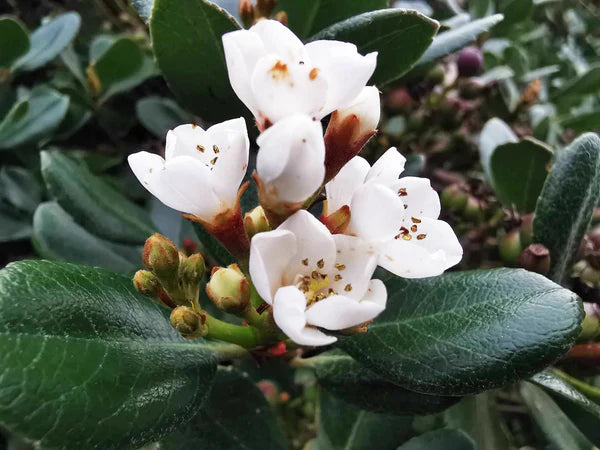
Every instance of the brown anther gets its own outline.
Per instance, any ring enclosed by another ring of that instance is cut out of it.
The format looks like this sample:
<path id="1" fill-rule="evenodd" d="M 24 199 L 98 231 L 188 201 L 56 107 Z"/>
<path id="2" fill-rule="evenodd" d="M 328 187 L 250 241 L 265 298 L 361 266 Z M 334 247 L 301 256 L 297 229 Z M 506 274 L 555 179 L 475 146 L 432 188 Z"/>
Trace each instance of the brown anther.
<path id="1" fill-rule="evenodd" d="M 398 195 L 401 196 L 406 196 L 407 194 L 407 192 L 406 188 L 400 188 L 398 191 Z"/>
<path id="2" fill-rule="evenodd" d="M 317 76 L 319 72 L 319 70 L 318 68 L 314 68 L 309 72 L 309 76 L 310 80 L 314 80 Z"/>
<path id="3" fill-rule="evenodd" d="M 350 292 L 352 289 L 352 288 L 351 284 L 347 284 L 344 288 L 344 289 L 346 292 Z"/>
<path id="4" fill-rule="evenodd" d="M 417 239 L 419 240 L 426 239 L 424 238 L 428 235 L 424 234 L 419 234 L 418 236 L 417 234 Z"/>
<path id="5" fill-rule="evenodd" d="M 198 151 L 203 152 L 205 151 L 205 148 L 201 145 L 197 145 L 196 148 Z"/>
<path id="6" fill-rule="evenodd" d="M 402 236 L 402 240 L 403 239 L 408 241 L 412 239 L 412 236 L 409 234 L 405 234 Z"/>
<path id="7" fill-rule="evenodd" d="M 411 227 L 411 231 L 413 232 L 417 232 L 418 230 L 417 225 L 412 225 Z"/>
<path id="8" fill-rule="evenodd" d="M 192 126 L 192 129 L 194 129 L 198 126 L 194 123 L 190 126 Z"/>
<path id="9" fill-rule="evenodd" d="M 335 295 L 335 291 L 331 288 L 329 288 L 328 291 L 328 296 Z"/>
<path id="10" fill-rule="evenodd" d="M 308 258 L 306 258 L 302 260 L 302 264 L 306 266 L 308 266 L 308 262 L 309 262 Z"/>
<path id="11" fill-rule="evenodd" d="M 406 227 L 402 226 L 400 229 L 400 234 L 405 235 L 409 233 L 409 231 Z"/>
<path id="12" fill-rule="evenodd" d="M 340 281 L 342 278 L 343 277 L 339 274 L 337 274 L 334 276 L 334 280 L 336 281 Z"/>
<path id="13" fill-rule="evenodd" d="M 417 218 L 413 217 L 411 217 L 412 222 L 416 224 L 421 223 L 421 220 Z"/>
<path id="14" fill-rule="evenodd" d="M 318 279 L 320 275 L 316 270 L 314 271 L 312 271 L 311 276 L 314 279 Z"/>
<path id="15" fill-rule="evenodd" d="M 340 271 L 342 271 L 346 268 L 345 264 L 337 263 L 336 262 L 335 267 L 336 269 Z"/>
<path id="16" fill-rule="evenodd" d="M 218 158 L 219 157 L 214 157 L 210 162 L 213 166 L 216 162 Z"/>
<path id="17" fill-rule="evenodd" d="M 321 259 L 317 262 L 317 266 L 320 270 L 321 269 L 324 267 L 324 261 L 325 260 Z"/>
<path id="18" fill-rule="evenodd" d="M 217 154 L 219 153 L 219 149 L 217 145 L 213 145 L 213 151 L 216 155 Z"/>

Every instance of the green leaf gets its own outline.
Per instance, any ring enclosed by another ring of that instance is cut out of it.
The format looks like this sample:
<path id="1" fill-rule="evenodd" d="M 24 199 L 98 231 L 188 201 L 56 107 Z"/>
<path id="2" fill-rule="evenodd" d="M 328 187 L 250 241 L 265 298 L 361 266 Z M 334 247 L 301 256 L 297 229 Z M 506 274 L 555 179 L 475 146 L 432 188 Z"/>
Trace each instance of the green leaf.
<path id="1" fill-rule="evenodd" d="M 358 408 L 330 395 L 324 390 L 320 394 L 320 420 L 316 443 L 317 450 L 361 450 L 373 447 L 375 442 L 377 450 L 396 450 L 399 445 L 414 435 L 412 424 L 413 418 L 409 416 L 398 416 L 372 413 Z"/>
<path id="2" fill-rule="evenodd" d="M 84 165 L 78 163 L 59 151 L 42 151 L 41 156 L 41 168 L 43 177 L 50 192 L 61 206 L 85 229 L 99 237 L 113 241 L 129 244 L 143 244 L 148 237 L 154 232 L 154 227 L 146 211 L 130 201 L 110 185 L 91 173 Z"/>
<path id="3" fill-rule="evenodd" d="M 388 0 L 372 0 L 346 1 L 342 2 L 334 0 L 279 0 L 277 10 L 286 12 L 288 16 L 288 25 L 291 30 L 300 37 L 305 38 L 314 34 L 335 23 L 340 22 L 362 13 L 387 8 L 388 4 Z"/>
<path id="4" fill-rule="evenodd" d="M 600 195 L 600 138 L 592 133 L 587 133 L 578 138 L 567 148 L 559 152 L 552 170 L 548 176 L 537 204 L 533 226 L 533 241 L 544 245 L 549 249 L 551 258 L 551 268 L 548 276 L 559 283 L 570 277 L 570 266 L 574 261 L 584 234 L 590 222 L 593 211 Z"/>
<path id="5" fill-rule="evenodd" d="M 471 438 L 462 431 L 461 430 L 447 429 L 442 429 L 429 432 L 417 437 L 413 438 L 398 448 L 398 450 L 431 450 L 435 449 L 454 450 L 475 450 L 475 445 Z"/>
<path id="6" fill-rule="evenodd" d="M 598 426 L 600 423 L 600 406 L 586 397 L 574 387 L 549 371 L 545 371 L 535 375 L 531 379 L 532 382 L 543 388 L 549 393 L 559 406 L 569 417 L 574 423 L 596 446 L 600 445 L 600 430 Z"/>
<path id="7" fill-rule="evenodd" d="M 486 122 L 480 134 L 478 142 L 481 163 L 485 174 L 488 180 L 491 182 L 492 178 L 490 163 L 491 157 L 496 147 L 508 143 L 514 143 L 518 142 L 518 138 L 505 122 L 498 118 L 492 118 Z"/>
<path id="8" fill-rule="evenodd" d="M 579 450 L 590 450 L 593 446 L 582 433 L 575 426 L 561 409 L 556 404 L 549 395 L 539 388 L 529 383 L 521 383 L 520 388 L 521 395 L 525 403 L 528 407 L 533 417 L 549 442 L 556 448 L 560 449 Z"/>
<path id="9" fill-rule="evenodd" d="M 596 111 L 594 112 L 584 113 L 564 118 L 560 121 L 560 125 L 565 128 L 573 130 L 577 132 L 583 132 L 600 128 L 600 111 Z"/>
<path id="10" fill-rule="evenodd" d="M 500 34 L 505 34 L 509 32 L 514 25 L 530 19 L 532 15 L 534 7 L 533 0 L 511 0 L 506 2 L 504 7 L 498 11 L 504 15 L 504 21 L 497 27 L 495 31 Z"/>
<path id="11" fill-rule="evenodd" d="M 503 20 L 502 14 L 496 14 L 491 16 L 476 20 L 445 32 L 441 33 L 433 39 L 433 42 L 418 62 L 419 65 L 438 59 L 462 48 L 477 38 L 481 34 L 489 30 L 495 25 Z"/>
<path id="12" fill-rule="evenodd" d="M 337 397 L 364 409 L 375 412 L 400 415 L 423 414 L 432 414 L 445 409 L 458 401 L 459 397 L 444 397 L 421 394 L 407 390 L 392 383 L 361 365 L 348 355 L 336 349 L 311 358 L 300 360 L 302 367 L 307 366 L 314 370 L 321 386 Z"/>
<path id="13" fill-rule="evenodd" d="M 549 170 L 549 164 L 553 154 L 551 149 L 543 143 L 532 138 L 527 138 L 517 143 L 507 143 L 496 147 L 490 158 L 490 170 L 495 192 L 502 204 L 508 207 L 514 206 L 519 212 L 527 214 L 534 211 L 536 204 Z"/>
<path id="14" fill-rule="evenodd" d="M 205 0 L 156 0 L 150 22 L 150 28 L 154 52 L 157 63 L 172 90 L 183 104 L 192 112 L 209 121 L 218 121 L 245 114 L 247 110 L 235 95 L 230 85 L 224 55 L 221 37 L 224 33 L 237 30 L 239 26 L 233 17 L 220 8 Z"/>
<path id="15" fill-rule="evenodd" d="M 455 396 L 471 394 L 502 386 L 532 375 L 557 359 L 565 353 L 578 335 L 582 318 L 582 309 L 576 295 L 540 275 L 521 270 L 498 269 L 449 273 L 436 277 L 420 279 L 407 279 L 395 278 L 387 283 L 388 299 L 386 310 L 370 325 L 367 333 L 351 336 L 341 341 L 341 347 L 358 361 L 385 378 L 407 389 L 422 393 Z"/>
<path id="16" fill-rule="evenodd" d="M 5 242 L 10 242 L 29 238 L 32 233 L 31 221 L 30 218 L 20 216 L 15 216 L 14 210 L 2 207 L 0 207 L 0 243 Z"/>
<path id="17" fill-rule="evenodd" d="M 80 15 L 74 12 L 69 12 L 59 16 L 42 25 L 33 32 L 30 37 L 30 47 L 28 52 L 15 62 L 14 67 L 19 70 L 28 71 L 34 70 L 44 65 L 53 59 L 68 45 L 78 32 L 81 20 Z"/>
<path id="18" fill-rule="evenodd" d="M 56 261 L 70 262 L 92 266 L 97 266 L 119 272 L 130 273 L 141 267 L 141 247 L 135 247 L 116 244 L 100 239 L 87 231 L 79 225 L 56 202 L 48 202 L 40 205 L 35 212 L 33 220 L 33 237 L 37 252 L 44 258 Z"/>
<path id="19" fill-rule="evenodd" d="M 551 95 L 552 101 L 559 101 L 565 99 L 574 98 L 597 93 L 600 89 L 600 65 L 596 65 L 591 67 L 583 73 L 570 81 L 568 81 L 557 91 Z"/>
<path id="20" fill-rule="evenodd" d="M 150 132 L 160 139 L 165 139 L 167 132 L 179 125 L 192 122 L 191 116 L 181 109 L 178 104 L 169 98 L 156 96 L 149 96 L 139 100 L 136 105 L 136 114 L 141 124 Z"/>
<path id="21" fill-rule="evenodd" d="M 32 214 L 41 200 L 42 192 L 42 188 L 39 182 L 29 170 L 20 167 L 14 166 L 3 166 L 0 170 L 0 198 L 2 198 L 19 210 Z"/>
<path id="22" fill-rule="evenodd" d="M 409 70 L 419 59 L 430 45 L 439 27 L 439 23 L 413 10 L 391 9 L 367 12 L 330 26 L 311 38 L 311 40 L 322 39 L 339 40 L 356 44 L 360 53 L 364 55 L 374 51 L 378 51 L 377 67 L 371 79 L 372 83 L 380 86 L 397 79 Z M 403 50 L 397 51 L 401 45 Z"/>
<path id="23" fill-rule="evenodd" d="M 469 4 L 471 15 L 476 18 L 480 18 L 488 16 L 492 12 L 493 6 L 491 0 L 470 0 Z"/>
<path id="24" fill-rule="evenodd" d="M 281 450 L 289 447 L 264 395 L 246 374 L 229 367 L 221 368 L 217 372 L 211 392 L 199 413 L 185 428 L 178 431 L 161 441 L 160 448 L 168 450 L 216 450 L 241 448 L 249 450 Z"/>
<path id="25" fill-rule="evenodd" d="M 65 116 L 69 105 L 69 98 L 53 90 L 45 88 L 37 88 L 31 91 L 29 98 L 14 105 L 0 124 L 0 150 L 9 149 L 23 145 L 38 143 L 47 139 L 53 134 Z"/>
<path id="26" fill-rule="evenodd" d="M 30 46 L 29 38 L 26 29 L 19 21 L 9 17 L 0 17 L 0 67 L 9 68 L 13 62 L 28 51 Z"/>
<path id="27" fill-rule="evenodd" d="M 216 359 L 204 340 L 185 341 L 170 325 L 168 311 L 135 291 L 129 278 L 101 269 L 44 261 L 20 261 L 0 271 L 0 352 L 3 356 L 0 381 L 0 422 L 10 431 L 34 440 L 43 448 L 138 448 L 171 432 L 191 419 L 208 391 L 216 369 Z"/>

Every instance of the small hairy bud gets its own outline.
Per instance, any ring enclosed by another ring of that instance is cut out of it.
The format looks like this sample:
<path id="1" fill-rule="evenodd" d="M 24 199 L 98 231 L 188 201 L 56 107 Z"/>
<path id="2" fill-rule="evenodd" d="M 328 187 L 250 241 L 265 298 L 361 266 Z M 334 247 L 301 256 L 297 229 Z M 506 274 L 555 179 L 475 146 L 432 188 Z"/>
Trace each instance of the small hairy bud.
<path id="1" fill-rule="evenodd" d="M 439 84 L 443 82 L 445 77 L 445 72 L 444 67 L 440 64 L 438 64 L 435 66 L 427 72 L 426 76 L 426 80 L 435 85 Z"/>
<path id="2" fill-rule="evenodd" d="M 521 252 L 518 259 L 519 265 L 523 268 L 530 271 L 542 274 L 546 274 L 550 269 L 550 254 L 548 249 L 544 246 L 540 244 L 531 244 Z"/>
<path id="3" fill-rule="evenodd" d="M 204 324 L 204 320 L 202 316 L 186 306 L 179 306 L 172 310 L 170 317 L 170 323 L 183 337 L 192 338 L 203 336 L 207 334 L 207 328 Z"/>
<path id="4" fill-rule="evenodd" d="M 522 250 L 520 239 L 520 234 L 518 230 L 513 230 L 508 232 L 500 242 L 499 251 L 502 261 L 509 265 L 513 266 L 517 265 L 518 260 Z"/>
<path id="5" fill-rule="evenodd" d="M 459 211 L 464 209 L 467 203 L 468 199 L 468 195 L 465 190 L 455 183 L 450 185 L 443 190 L 441 194 L 441 203 L 444 208 L 454 212 Z"/>
<path id="6" fill-rule="evenodd" d="M 258 9 L 261 16 L 265 17 L 269 17 L 273 11 L 277 4 L 277 0 L 258 0 L 256 1 L 257 9 Z"/>
<path id="7" fill-rule="evenodd" d="M 146 270 L 138 270 L 135 274 L 133 280 L 133 284 L 137 291 L 143 294 L 148 296 L 152 296 L 157 295 L 158 290 L 160 283 L 156 276 L 150 272 Z"/>
<path id="8" fill-rule="evenodd" d="M 269 222 L 261 205 L 244 214 L 244 226 L 249 239 L 251 239 L 255 234 L 266 231 L 270 230 Z"/>
<path id="9" fill-rule="evenodd" d="M 459 75 L 463 77 L 470 77 L 476 75 L 482 69 L 483 65 L 483 57 L 480 49 L 476 47 L 467 47 L 460 52 L 458 58 L 457 63 Z"/>
<path id="10" fill-rule="evenodd" d="M 180 278 L 182 283 L 189 284 L 197 284 L 201 281 L 205 271 L 205 263 L 203 258 L 201 254 L 197 253 L 183 259 L 180 264 Z"/>
<path id="11" fill-rule="evenodd" d="M 485 213 L 484 208 L 480 200 L 468 194 L 467 200 L 463 209 L 463 215 L 468 221 L 476 223 L 480 223 L 484 219 Z M 516 261 L 516 255 L 515 258 Z"/>
<path id="12" fill-rule="evenodd" d="M 177 275 L 179 264 L 179 251 L 173 242 L 167 238 L 157 233 L 147 239 L 143 249 L 142 260 L 144 266 L 154 274 L 160 280 L 164 282 L 173 280 Z"/>
<path id="13" fill-rule="evenodd" d="M 240 0 L 238 6 L 238 12 L 242 22 L 245 27 L 249 27 L 253 24 L 255 17 L 255 9 L 253 4 L 251 0 Z"/>
<path id="14" fill-rule="evenodd" d="M 288 24 L 288 16 L 286 12 L 284 11 L 280 11 L 275 14 L 274 19 L 287 26 Z"/>
<path id="15" fill-rule="evenodd" d="M 214 268 L 209 282 L 206 286 L 206 293 L 213 302 L 219 309 L 236 314 L 243 313 L 250 303 L 250 287 L 248 282 L 244 275 L 236 264 L 232 264 L 225 268 Z"/>

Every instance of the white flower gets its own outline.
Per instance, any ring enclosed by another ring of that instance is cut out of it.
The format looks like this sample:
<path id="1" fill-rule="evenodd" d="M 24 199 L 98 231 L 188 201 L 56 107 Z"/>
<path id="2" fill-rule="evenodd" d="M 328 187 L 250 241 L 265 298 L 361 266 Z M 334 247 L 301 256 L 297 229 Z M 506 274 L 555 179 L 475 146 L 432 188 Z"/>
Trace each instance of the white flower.
<path id="1" fill-rule="evenodd" d="M 333 111 L 347 105 L 358 95 L 375 70 L 377 53 L 373 52 L 365 56 L 359 54 L 355 45 L 337 41 L 318 40 L 305 45 L 285 26 L 274 20 L 261 20 L 248 30 L 240 30 L 224 34 L 222 38 L 230 82 L 236 94 L 255 116 L 261 129 L 291 114 L 305 114 L 319 120 Z"/>
<path id="2" fill-rule="evenodd" d="M 249 143 L 245 121 L 242 117 L 214 125 L 205 131 L 200 127 L 192 124 L 182 125 L 167 133 L 165 158 L 148 152 L 139 152 L 128 156 L 128 162 L 133 172 L 146 189 L 166 205 L 181 212 L 192 214 L 205 221 L 210 221 L 217 215 L 234 207 L 237 201 L 237 193 L 247 168 L 249 151 Z"/>
<path id="3" fill-rule="evenodd" d="M 326 227 L 305 210 L 300 210 L 290 217 L 275 230 L 255 235 L 251 241 L 250 262 L 250 274 L 257 291 L 266 302 L 273 306 L 274 320 L 281 330 L 295 342 L 302 345 L 325 345 L 335 342 L 336 338 L 325 334 L 316 327 L 332 330 L 341 330 L 370 321 L 385 309 L 387 294 L 384 284 L 379 280 L 371 280 L 377 261 L 377 256 L 366 242 L 356 237 L 330 234 Z"/>
<path id="4" fill-rule="evenodd" d="M 397 275 L 408 278 L 418 278 L 438 275 L 459 262 L 462 257 L 462 248 L 451 227 L 445 222 L 437 219 L 440 213 L 440 204 L 439 197 L 426 178 L 409 177 L 397 178 L 404 169 L 405 158 L 394 148 L 390 148 L 372 167 L 362 158 L 357 156 L 350 161 L 326 187 L 327 199 L 326 207 L 328 213 L 332 213 L 345 205 L 349 206 L 351 218 L 345 233 L 357 236 L 371 243 L 379 253 L 379 265 Z"/>
<path id="5" fill-rule="evenodd" d="M 268 193 L 280 201 L 289 202 L 302 202 L 312 195 L 322 184 L 325 171 L 324 163 L 325 151 L 321 124 L 304 115 L 293 115 L 281 120 L 261 134 L 256 141 L 259 147 L 257 159 L 257 172 Z"/>

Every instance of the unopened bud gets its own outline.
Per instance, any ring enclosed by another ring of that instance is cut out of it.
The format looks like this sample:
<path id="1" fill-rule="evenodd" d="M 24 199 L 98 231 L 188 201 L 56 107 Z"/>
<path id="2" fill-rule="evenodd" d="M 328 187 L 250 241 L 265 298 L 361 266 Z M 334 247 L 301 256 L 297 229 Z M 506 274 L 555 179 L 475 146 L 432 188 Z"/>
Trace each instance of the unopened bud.
<path id="1" fill-rule="evenodd" d="M 480 223 L 484 219 L 485 213 L 482 203 L 480 200 L 472 196 L 468 195 L 467 199 L 463 212 L 464 218 L 471 222 Z M 515 262 L 518 255 L 518 252 L 515 258 Z"/>
<path id="2" fill-rule="evenodd" d="M 454 212 L 459 211 L 464 209 L 467 203 L 468 199 L 468 195 L 465 191 L 460 185 L 455 183 L 450 185 L 443 190 L 441 194 L 441 203 L 444 208 Z"/>
<path id="3" fill-rule="evenodd" d="M 445 72 L 444 67 L 440 64 L 438 64 L 435 66 L 427 72 L 426 76 L 426 80 L 435 85 L 442 83 L 445 77 Z"/>
<path id="4" fill-rule="evenodd" d="M 579 278 L 580 282 L 587 286 L 587 287 L 596 289 L 600 287 L 600 270 L 596 269 L 589 264 L 586 260 L 582 260 L 574 265 L 573 270 L 573 276 Z"/>
<path id="5" fill-rule="evenodd" d="M 326 172 L 325 181 L 332 179 L 347 162 L 359 153 L 368 140 L 376 133 L 380 115 L 380 99 L 378 89 L 374 86 L 366 86 L 349 106 L 337 110 L 333 112 L 324 137 L 326 148 L 326 156 L 325 160 Z"/>
<path id="6" fill-rule="evenodd" d="M 262 17 L 269 17 L 273 11 L 277 4 L 277 0 L 256 0 L 257 9 Z"/>
<path id="7" fill-rule="evenodd" d="M 458 57 L 457 64 L 458 68 L 459 76 L 466 77 L 470 77 L 477 74 L 482 69 L 483 65 L 483 57 L 480 49 L 476 47 L 467 47 L 460 52 Z"/>
<path id="8" fill-rule="evenodd" d="M 266 231 L 270 230 L 269 222 L 261 205 L 244 214 L 244 226 L 249 239 L 251 239 L 255 234 Z"/>
<path id="9" fill-rule="evenodd" d="M 160 283 L 156 276 L 150 272 L 146 270 L 138 270 L 135 274 L 133 280 L 133 284 L 137 291 L 143 294 L 148 296 L 152 296 L 156 295 Z"/>
<path id="10" fill-rule="evenodd" d="M 391 90 L 387 95 L 386 104 L 391 108 L 398 111 L 407 111 L 411 109 L 413 105 L 414 101 L 408 90 L 404 87 L 398 87 Z"/>
<path id="11" fill-rule="evenodd" d="M 179 263 L 179 251 L 173 242 L 167 238 L 157 233 L 147 239 L 143 249 L 142 260 L 144 266 L 148 269 L 162 281 L 167 281 L 171 282 L 177 275 Z"/>
<path id="12" fill-rule="evenodd" d="M 237 314 L 243 313 L 247 308 L 250 303 L 250 287 L 248 282 L 244 275 L 236 264 L 232 264 L 225 268 L 214 268 L 209 282 L 206 286 L 206 292 L 209 297 L 218 308 L 225 311 Z"/>
<path id="13" fill-rule="evenodd" d="M 521 237 L 521 242 L 523 246 L 528 246 L 532 243 L 533 235 L 533 225 L 534 213 L 530 213 L 521 217 L 520 233 Z"/>
<path id="14" fill-rule="evenodd" d="M 598 308 L 596 304 L 592 303 L 584 302 L 583 305 L 584 306 L 585 316 L 581 328 L 581 332 L 579 338 L 581 340 L 590 340 L 594 339 L 600 335 L 600 320 L 598 317 Z"/>
<path id="15" fill-rule="evenodd" d="M 238 6 L 238 12 L 243 25 L 247 28 L 253 25 L 255 17 L 255 9 L 253 4 L 251 0 L 240 0 Z"/>
<path id="16" fill-rule="evenodd" d="M 522 250 L 520 239 L 520 234 L 518 230 L 513 230 L 508 232 L 500 242 L 499 251 L 502 261 L 508 265 L 514 266 L 517 265 L 518 260 Z"/>
<path id="17" fill-rule="evenodd" d="M 202 316 L 186 306 L 180 306 L 172 310 L 170 317 L 170 323 L 183 337 L 192 338 L 203 336 L 207 334 L 207 328 L 204 324 L 204 320 Z"/>
<path id="18" fill-rule="evenodd" d="M 523 268 L 530 271 L 542 274 L 546 274 L 550 269 L 550 254 L 548 249 L 544 246 L 540 244 L 531 244 L 521 252 L 518 259 L 519 265 Z"/>
<path id="19" fill-rule="evenodd" d="M 274 15 L 274 19 L 286 26 L 288 25 L 288 16 L 286 12 L 284 11 L 279 11 Z"/>
<path id="20" fill-rule="evenodd" d="M 201 254 L 197 253 L 183 259 L 180 264 L 180 278 L 183 283 L 190 284 L 195 284 L 200 283 L 204 275 L 205 269 L 205 263 L 203 258 Z"/>

